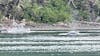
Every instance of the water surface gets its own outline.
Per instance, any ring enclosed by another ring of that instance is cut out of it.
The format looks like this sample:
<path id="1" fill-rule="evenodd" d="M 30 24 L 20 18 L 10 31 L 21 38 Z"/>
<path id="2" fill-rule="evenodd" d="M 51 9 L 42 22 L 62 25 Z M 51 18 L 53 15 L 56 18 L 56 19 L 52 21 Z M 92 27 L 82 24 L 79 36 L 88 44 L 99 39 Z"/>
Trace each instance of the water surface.
<path id="1" fill-rule="evenodd" d="M 40 33 L 38 34 L 33 33 L 29 34 L 0 34 L 0 55 L 5 56 L 100 56 L 100 52 L 99 54 L 100 48 L 100 36 L 94 36 L 96 35 L 92 36 L 60 36 L 56 34 L 58 33 L 54 34 L 55 33 L 51 34 L 47 33 L 47 34 Z"/>

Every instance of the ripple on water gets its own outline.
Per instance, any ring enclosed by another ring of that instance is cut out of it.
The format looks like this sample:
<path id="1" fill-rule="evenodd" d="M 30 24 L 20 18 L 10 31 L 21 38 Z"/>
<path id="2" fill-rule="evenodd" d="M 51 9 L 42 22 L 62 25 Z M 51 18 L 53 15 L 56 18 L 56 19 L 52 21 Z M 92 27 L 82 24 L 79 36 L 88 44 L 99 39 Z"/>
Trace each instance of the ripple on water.
<path id="1" fill-rule="evenodd" d="M 22 35 L 18 36 L 20 35 L 16 36 L 18 35 L 11 36 L 10 34 L 11 37 L 7 37 L 6 35 L 4 36 L 3 34 L 3 37 L 6 37 L 4 38 L 2 38 L 1 34 L 0 37 L 0 50 L 3 51 L 13 51 L 11 52 L 15 51 L 19 51 L 32 52 L 89 52 L 94 51 L 92 52 L 99 51 L 100 51 L 100 43 L 99 39 L 100 40 L 99 36 L 91 37 L 93 36 L 85 37 L 71 37 L 61 36 L 63 37 L 59 36 L 51 36 L 37 35 L 25 35 L 27 36 Z M 11 38 L 12 37 L 14 38 Z M 42 45 L 43 44 L 45 45 Z"/>

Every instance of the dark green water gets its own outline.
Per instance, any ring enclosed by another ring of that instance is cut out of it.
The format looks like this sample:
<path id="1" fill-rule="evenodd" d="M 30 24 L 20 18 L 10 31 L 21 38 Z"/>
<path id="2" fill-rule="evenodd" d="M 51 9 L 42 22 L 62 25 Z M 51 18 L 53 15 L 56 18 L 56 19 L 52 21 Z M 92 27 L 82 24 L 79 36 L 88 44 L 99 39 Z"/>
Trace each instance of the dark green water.
<path id="1" fill-rule="evenodd" d="M 4 52 L 2 53 L 1 51 L 0 56 L 100 56 L 100 53 L 96 52 L 86 53 L 88 52 L 83 52 L 81 53 L 82 52 L 78 53 L 66 53 L 62 52 L 58 53 L 60 52 L 55 52 L 43 53 L 30 52 Z"/>
<path id="2" fill-rule="evenodd" d="M 7 34 L 0 34 L 0 56 L 100 56 L 100 36 L 94 36 L 96 35 L 92 36 L 59 36 L 52 34 L 36 34 L 33 33 L 29 34 L 19 34 L 15 35 Z"/>

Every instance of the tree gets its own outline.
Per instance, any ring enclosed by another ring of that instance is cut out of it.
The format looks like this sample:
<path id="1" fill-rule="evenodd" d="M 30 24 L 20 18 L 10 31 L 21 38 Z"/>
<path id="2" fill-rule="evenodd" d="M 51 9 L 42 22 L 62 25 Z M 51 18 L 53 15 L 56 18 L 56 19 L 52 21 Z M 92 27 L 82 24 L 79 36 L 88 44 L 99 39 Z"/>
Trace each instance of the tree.
<path id="1" fill-rule="evenodd" d="M 70 7 L 66 3 L 65 1 L 62 1 L 62 0 L 49 0 L 49 2 L 47 4 L 44 4 L 44 5 L 40 5 L 41 4 L 35 3 L 33 4 L 34 6 L 31 6 L 31 4 L 30 5 L 29 4 L 27 6 L 25 5 L 25 13 L 24 14 L 25 14 L 25 18 L 30 18 L 32 20 L 36 22 L 42 22 L 42 23 L 56 23 L 56 22 L 60 22 L 61 21 L 64 22 L 64 21 L 69 21 L 70 20 L 71 13 L 70 13 Z M 27 4 L 28 2 L 25 3 L 23 4 Z M 28 6 L 29 5 L 29 6 Z"/>

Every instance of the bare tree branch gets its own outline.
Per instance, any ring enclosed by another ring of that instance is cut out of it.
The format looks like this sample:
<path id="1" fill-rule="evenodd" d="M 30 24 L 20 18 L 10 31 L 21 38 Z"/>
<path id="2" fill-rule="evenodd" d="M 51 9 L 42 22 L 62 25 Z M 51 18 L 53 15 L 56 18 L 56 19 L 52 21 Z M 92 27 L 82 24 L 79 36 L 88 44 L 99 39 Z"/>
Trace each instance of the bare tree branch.
<path id="1" fill-rule="evenodd" d="M 69 0 L 68 4 L 69 6 L 72 2 L 72 5 L 76 8 L 78 7 L 74 4 L 74 0 Z"/>

